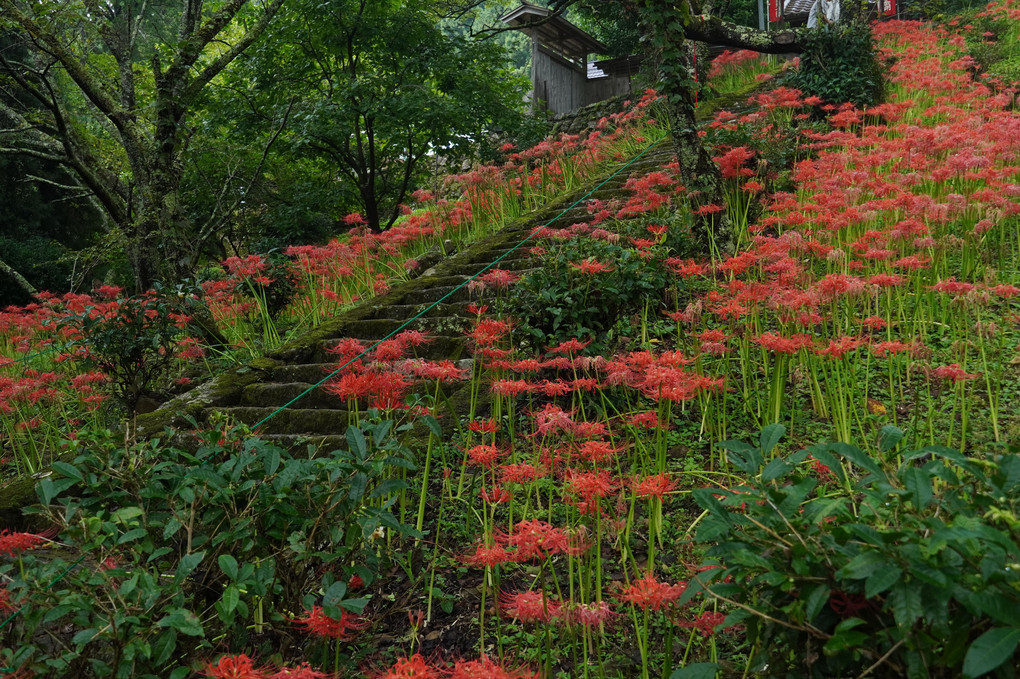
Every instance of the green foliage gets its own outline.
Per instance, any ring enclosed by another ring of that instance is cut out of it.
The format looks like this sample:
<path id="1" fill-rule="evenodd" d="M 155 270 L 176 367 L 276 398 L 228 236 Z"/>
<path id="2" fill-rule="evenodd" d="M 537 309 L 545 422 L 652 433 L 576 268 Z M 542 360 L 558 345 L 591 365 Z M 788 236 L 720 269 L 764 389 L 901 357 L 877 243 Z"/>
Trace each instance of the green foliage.
<path id="1" fill-rule="evenodd" d="M 817 445 L 785 457 L 772 452 L 784 429 L 776 424 L 762 432 L 760 445 L 726 441 L 730 462 L 747 476 L 746 484 L 728 490 L 696 489 L 696 499 L 706 512 L 696 539 L 707 545 L 710 561 L 721 565 L 700 577 L 710 593 L 742 606 L 729 620 L 743 619 L 755 654 L 750 666 L 776 676 L 857 676 L 869 669 L 876 676 L 939 677 L 980 676 L 1012 663 L 1020 636 L 1020 456 L 1013 452 L 976 458 L 940 446 L 913 452 L 896 452 L 904 432 L 890 426 L 882 430 L 876 455 L 841 442 Z"/>
<path id="2" fill-rule="evenodd" d="M 434 167 L 426 167 L 426 162 L 458 161 L 490 143 L 492 129 L 511 130 L 520 124 L 524 84 L 509 74 L 502 51 L 496 44 L 443 33 L 430 2 L 419 0 L 398 3 L 345 1 L 325 3 L 307 0 L 288 4 L 279 30 L 248 58 L 233 90 L 242 94 L 227 105 L 242 117 L 249 108 L 250 125 L 265 131 L 265 119 L 286 129 L 274 162 L 291 165 L 304 162 L 308 171 L 326 170 L 340 189 L 328 204 L 349 206 L 362 213 L 372 229 L 390 227 L 401 214 L 400 205 Z"/>
<path id="3" fill-rule="evenodd" d="M 876 58 L 870 27 L 863 23 L 847 23 L 810 32 L 804 39 L 805 49 L 801 57 L 800 67 L 791 77 L 791 85 L 799 89 L 807 96 L 817 96 L 830 104 L 852 103 L 860 107 L 876 104 L 881 100 L 883 93 L 882 69 Z"/>
<path id="4" fill-rule="evenodd" d="M 360 613 L 369 602 L 352 577 L 368 586 L 387 563 L 377 537 L 384 531 L 407 535 L 414 532 L 397 521 L 389 509 L 404 486 L 393 471 L 414 469 L 407 451 L 396 442 L 391 422 L 378 422 L 347 430 L 351 449 L 297 456 L 257 438 L 241 438 L 234 432 L 206 432 L 194 454 L 156 441 L 125 447 L 108 436 L 76 443 L 74 462 L 55 464 L 55 473 L 36 486 L 45 515 L 60 528 L 61 550 L 55 554 L 22 553 L 19 565 L 6 560 L 0 570 L 13 600 L 25 606 L 20 616 L 0 633 L 0 665 L 34 671 L 43 676 L 153 677 L 190 676 L 188 666 L 212 654 L 212 649 L 255 652 L 278 648 L 296 616 L 320 604 L 325 614 L 338 620 L 344 611 Z"/>
<path id="5" fill-rule="evenodd" d="M 127 408 L 133 408 L 139 397 L 156 391 L 173 364 L 187 309 L 185 299 L 174 292 L 159 286 L 144 295 L 122 298 L 86 308 L 79 313 L 69 313 L 54 320 L 57 331 L 72 338 L 72 343 L 80 346 L 83 363 L 106 374 L 111 379 L 116 396 Z"/>
<path id="6" fill-rule="evenodd" d="M 589 238 L 574 239 L 562 243 L 555 241 L 539 267 L 530 272 L 514 285 L 512 297 L 506 301 L 507 313 L 523 321 L 523 330 L 532 336 L 539 347 L 572 338 L 598 337 L 602 340 L 624 312 L 640 310 L 648 300 L 658 306 L 664 290 L 672 279 L 664 264 L 664 259 L 671 251 L 670 242 L 653 246 L 650 256 L 642 256 L 630 245 Z M 606 266 L 606 270 L 588 273 L 582 267 L 586 265 Z M 673 246 L 681 247 L 682 237 Z M 681 231 L 679 225 L 672 231 Z"/>

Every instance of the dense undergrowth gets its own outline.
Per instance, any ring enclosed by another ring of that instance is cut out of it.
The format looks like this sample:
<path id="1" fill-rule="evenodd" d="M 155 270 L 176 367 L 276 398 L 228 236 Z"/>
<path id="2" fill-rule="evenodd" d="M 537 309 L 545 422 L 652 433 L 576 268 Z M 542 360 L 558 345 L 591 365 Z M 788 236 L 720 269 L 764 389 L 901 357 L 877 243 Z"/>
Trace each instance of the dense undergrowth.
<path id="1" fill-rule="evenodd" d="M 11 668 L 45 675 L 262 677 L 267 676 L 497 677 L 932 676 L 1010 675 L 1020 634 L 1018 598 L 1020 458 L 1010 446 L 1020 424 L 1009 405 L 1016 389 L 1020 124 L 1014 88 L 979 78 L 960 34 L 914 23 L 888 22 L 874 27 L 889 74 L 886 103 L 863 110 L 816 101 L 783 87 L 756 96 L 749 113 L 719 113 L 706 131 L 728 185 L 725 209 L 736 229 L 732 251 L 700 252 L 689 241 L 684 188 L 670 165 L 630 182 L 626 200 L 588 206 L 594 220 L 541 235 L 534 255 L 546 264 L 520 280 L 496 272 L 485 284 L 504 287 L 492 308 L 474 307 L 472 372 L 464 375 L 412 358 L 423 338 L 407 332 L 350 365 L 328 388 L 363 417 L 343 450 L 293 454 L 225 426 L 188 453 L 154 442 L 120 442 L 82 428 L 73 462 L 61 462 L 38 486 L 42 509 L 55 534 L 0 534 L 0 610 L 13 612 L 0 631 L 1 659 Z M 424 396 L 407 412 L 411 370 L 419 380 L 468 379 L 476 397 L 464 422 Z M 413 451 L 394 420 L 422 417 L 430 433 Z M 988 20 L 1017 25 L 1015 2 L 990 5 Z M 339 360 L 357 358 L 365 346 L 353 340 L 338 347 Z M 251 260 L 252 299 L 258 299 L 258 262 Z"/>

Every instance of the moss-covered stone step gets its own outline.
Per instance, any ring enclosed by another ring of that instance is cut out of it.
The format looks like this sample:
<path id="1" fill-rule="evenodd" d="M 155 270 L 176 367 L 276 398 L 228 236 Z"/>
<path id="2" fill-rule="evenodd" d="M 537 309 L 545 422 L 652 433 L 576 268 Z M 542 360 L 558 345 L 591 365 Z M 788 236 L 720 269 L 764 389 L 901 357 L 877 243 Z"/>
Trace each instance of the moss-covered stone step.
<path id="1" fill-rule="evenodd" d="M 278 407 L 291 402 L 295 398 L 301 397 L 294 407 L 316 409 L 334 409 L 341 405 L 340 400 L 334 395 L 328 393 L 320 387 L 313 387 L 315 382 L 292 381 L 288 382 L 259 383 L 246 386 L 241 392 L 240 399 L 238 405 L 244 407 Z M 329 373 L 321 372 L 318 379 L 325 377 Z"/>
<path id="2" fill-rule="evenodd" d="M 410 291 L 402 295 L 396 303 L 413 305 L 428 304 L 439 301 L 447 303 L 471 301 L 471 292 L 466 285 L 458 288 L 455 284 L 448 286 L 432 286 Z M 464 280 L 468 280 L 465 275 Z"/>
<path id="3" fill-rule="evenodd" d="M 425 335 L 430 339 L 429 343 L 413 349 L 411 357 L 432 360 L 440 360 L 447 359 L 457 361 L 467 356 L 466 344 L 467 340 L 461 329 L 468 323 L 465 319 L 459 317 L 455 319 L 458 327 L 449 326 L 435 325 Z M 323 342 L 313 361 L 308 361 L 316 363 L 337 365 L 337 356 L 327 351 L 341 342 L 344 338 L 333 338 Z M 362 341 L 370 346 L 374 342 Z"/>
<path id="4" fill-rule="evenodd" d="M 455 303 L 441 303 L 437 305 L 384 305 L 373 311 L 369 318 L 376 319 L 389 319 L 404 320 L 423 313 L 425 318 L 449 317 L 468 316 L 467 308 L 468 302 L 457 302 Z"/>

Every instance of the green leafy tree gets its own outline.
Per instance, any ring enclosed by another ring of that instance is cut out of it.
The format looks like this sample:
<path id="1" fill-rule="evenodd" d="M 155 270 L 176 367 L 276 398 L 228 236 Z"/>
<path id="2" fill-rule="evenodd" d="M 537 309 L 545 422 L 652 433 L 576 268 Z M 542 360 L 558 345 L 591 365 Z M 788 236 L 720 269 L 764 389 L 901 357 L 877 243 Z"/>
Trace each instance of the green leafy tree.
<path id="1" fill-rule="evenodd" d="M 416 187 L 426 169 L 464 157 L 489 141 L 491 130 L 519 125 L 523 85 L 509 74 L 502 51 L 497 45 L 448 34 L 439 28 L 432 3 L 419 0 L 340 0 L 326 3 L 306 0 L 288 5 L 284 19 L 261 48 L 251 53 L 233 88 L 239 97 L 254 105 L 250 115 L 279 121 L 288 109 L 291 120 L 284 136 L 286 148 L 300 158 L 316 158 L 331 167 L 349 202 L 357 206 L 372 229 L 391 226 L 400 215 L 399 206 Z"/>
<path id="2" fill-rule="evenodd" d="M 187 150 L 193 131 L 191 124 L 209 84 L 218 77 L 267 30 L 285 0 L 108 0 L 68 0 L 35 2 L 0 0 L 0 26 L 15 43 L 0 55 L 0 80 L 12 95 L 0 100 L 0 152 L 42 159 L 64 167 L 76 184 L 91 194 L 121 234 L 137 289 L 147 288 L 156 278 L 172 278 L 191 272 L 212 233 L 196 231 L 182 204 L 181 194 Z"/>

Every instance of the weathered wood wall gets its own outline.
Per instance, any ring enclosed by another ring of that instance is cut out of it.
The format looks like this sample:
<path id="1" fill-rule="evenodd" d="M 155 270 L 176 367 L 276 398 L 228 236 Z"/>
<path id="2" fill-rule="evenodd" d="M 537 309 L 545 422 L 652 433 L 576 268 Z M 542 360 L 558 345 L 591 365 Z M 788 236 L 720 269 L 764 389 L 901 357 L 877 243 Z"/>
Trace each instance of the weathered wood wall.
<path id="1" fill-rule="evenodd" d="M 614 97 L 622 95 L 629 94 L 632 90 L 631 81 L 629 76 L 610 76 L 586 81 L 585 96 L 584 105 L 588 105 Z"/>
<path id="2" fill-rule="evenodd" d="M 567 113 L 585 104 L 586 74 L 580 67 L 540 47 L 533 50 L 532 73 L 532 82 L 534 86 L 533 99 L 537 107 L 546 109 L 555 114 Z"/>

